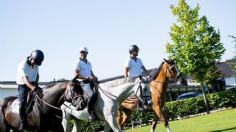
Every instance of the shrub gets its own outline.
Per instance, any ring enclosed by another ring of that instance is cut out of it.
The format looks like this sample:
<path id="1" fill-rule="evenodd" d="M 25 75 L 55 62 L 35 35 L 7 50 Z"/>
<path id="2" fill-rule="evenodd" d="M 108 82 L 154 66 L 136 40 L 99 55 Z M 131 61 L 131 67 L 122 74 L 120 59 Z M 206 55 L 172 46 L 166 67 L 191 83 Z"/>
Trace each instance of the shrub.
<path id="1" fill-rule="evenodd" d="M 200 97 L 197 97 L 181 100 L 169 102 L 166 103 L 164 109 L 163 107 L 163 111 L 168 120 L 172 120 L 176 119 L 178 117 L 187 117 L 190 115 L 201 113 L 206 111 L 205 104 L 202 96 L 198 96 Z M 209 109 L 211 110 L 224 107 L 236 107 L 236 90 L 232 90 L 230 91 L 223 91 L 211 94 L 208 94 L 207 97 L 209 105 Z M 132 117 L 127 121 L 126 126 L 131 126 L 131 122 L 132 120 L 137 122 L 138 121 L 142 120 L 142 122 L 149 122 L 153 117 L 153 113 L 151 112 L 146 112 L 142 113 L 138 112 L 134 111 L 136 112 L 133 112 Z M 91 123 L 84 123 L 83 127 L 85 131 L 88 130 L 94 129 L 103 128 L 104 122 L 95 122 Z"/>

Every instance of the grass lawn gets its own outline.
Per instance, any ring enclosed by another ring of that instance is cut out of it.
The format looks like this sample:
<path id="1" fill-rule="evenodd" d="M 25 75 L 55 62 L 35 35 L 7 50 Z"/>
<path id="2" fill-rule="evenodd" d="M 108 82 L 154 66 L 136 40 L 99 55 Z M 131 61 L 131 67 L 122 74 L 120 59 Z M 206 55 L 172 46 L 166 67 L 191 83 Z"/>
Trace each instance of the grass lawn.
<path id="1" fill-rule="evenodd" d="M 196 117 L 181 120 L 173 121 L 170 122 L 169 121 L 172 132 L 227 132 L 236 132 L 236 109 L 230 109 L 232 110 L 227 110 L 214 113 L 208 115 L 204 115 Z M 150 131 L 150 126 L 146 126 L 148 127 L 144 127 L 131 130 L 132 129 L 125 131 L 128 132 L 146 132 Z M 156 132 L 166 132 L 166 130 L 163 124 L 158 124 L 156 128 Z"/>

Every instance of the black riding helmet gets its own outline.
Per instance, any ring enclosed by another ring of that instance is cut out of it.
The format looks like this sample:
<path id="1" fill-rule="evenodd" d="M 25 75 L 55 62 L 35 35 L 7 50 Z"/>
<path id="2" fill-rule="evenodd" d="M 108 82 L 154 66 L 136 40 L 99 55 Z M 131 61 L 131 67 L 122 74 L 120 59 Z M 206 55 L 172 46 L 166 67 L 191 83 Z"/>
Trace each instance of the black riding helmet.
<path id="1" fill-rule="evenodd" d="M 129 52 L 131 55 L 132 51 L 139 51 L 140 50 L 138 46 L 136 45 L 131 45 L 129 48 Z"/>
<path id="2" fill-rule="evenodd" d="M 32 60 L 33 59 L 35 61 L 36 65 L 40 66 L 41 65 L 43 60 L 44 60 L 44 55 L 42 51 L 40 50 L 36 50 L 32 52 L 30 56 Z"/>

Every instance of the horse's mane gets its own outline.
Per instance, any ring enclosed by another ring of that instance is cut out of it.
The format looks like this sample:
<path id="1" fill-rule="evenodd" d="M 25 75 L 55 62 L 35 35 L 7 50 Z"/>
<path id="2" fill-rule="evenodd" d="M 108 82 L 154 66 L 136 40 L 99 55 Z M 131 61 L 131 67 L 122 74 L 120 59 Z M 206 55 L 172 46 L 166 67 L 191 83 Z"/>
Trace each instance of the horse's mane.
<path id="1" fill-rule="evenodd" d="M 45 89 L 48 89 L 56 85 L 58 83 L 51 83 L 47 85 L 43 88 Z"/>
<path id="2" fill-rule="evenodd" d="M 159 66 L 157 69 L 152 70 L 150 74 L 152 78 L 150 79 L 153 80 L 159 75 L 159 74 L 162 68 L 163 63 L 164 65 L 164 60 Z"/>
<path id="3" fill-rule="evenodd" d="M 58 81 L 56 82 L 52 82 L 48 84 L 44 87 L 44 89 L 48 89 L 51 88 L 56 85 L 60 83 L 64 83 L 69 81 Z"/>

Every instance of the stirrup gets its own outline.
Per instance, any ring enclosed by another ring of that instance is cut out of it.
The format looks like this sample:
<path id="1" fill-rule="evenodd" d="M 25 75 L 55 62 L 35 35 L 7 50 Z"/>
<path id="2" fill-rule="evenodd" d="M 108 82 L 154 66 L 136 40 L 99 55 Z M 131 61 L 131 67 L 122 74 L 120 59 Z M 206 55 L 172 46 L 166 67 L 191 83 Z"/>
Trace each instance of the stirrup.
<path id="1" fill-rule="evenodd" d="M 96 118 L 94 114 L 93 115 L 92 113 L 88 115 L 88 120 L 91 121 L 95 119 Z"/>
<path id="2" fill-rule="evenodd" d="M 21 123 L 19 128 L 17 129 L 20 131 L 22 131 L 26 128 L 24 123 Z"/>

